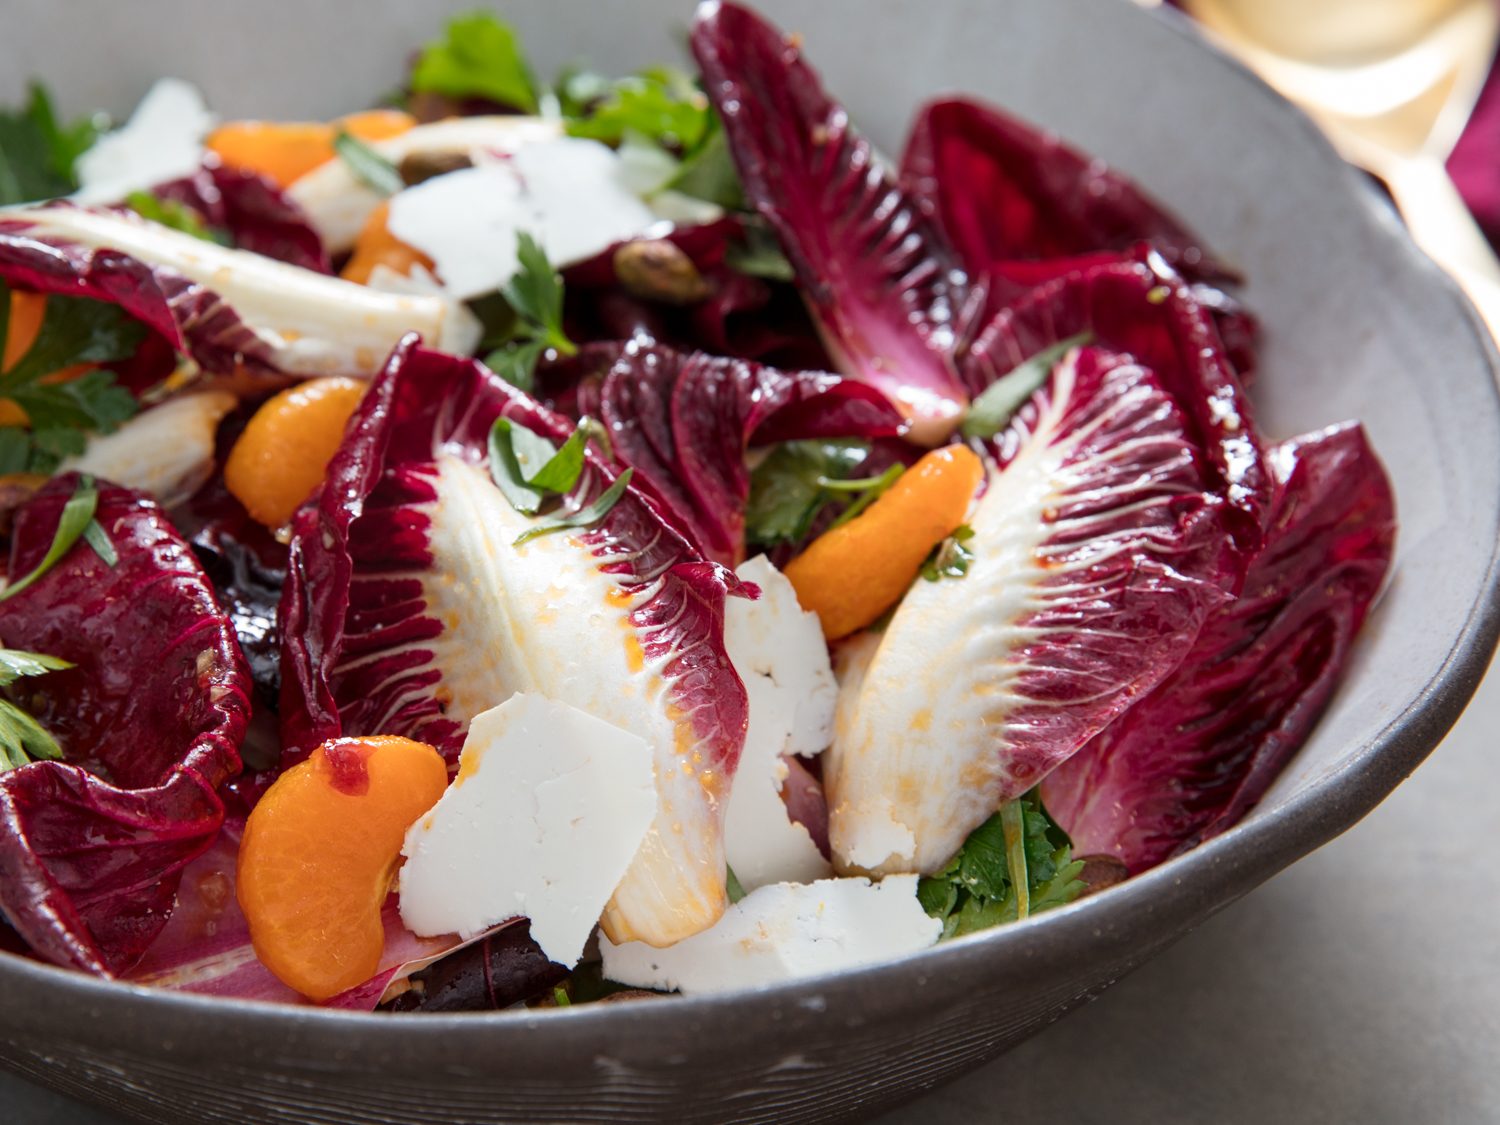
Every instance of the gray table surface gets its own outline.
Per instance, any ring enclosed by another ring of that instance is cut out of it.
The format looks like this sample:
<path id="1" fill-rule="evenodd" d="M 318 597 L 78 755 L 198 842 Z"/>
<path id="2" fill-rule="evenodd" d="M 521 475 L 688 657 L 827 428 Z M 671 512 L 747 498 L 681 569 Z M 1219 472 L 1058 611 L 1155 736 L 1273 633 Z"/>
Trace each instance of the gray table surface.
<path id="1" fill-rule="evenodd" d="M 1287 1122 L 1413 1125 L 1500 1122 L 1500 866 L 1487 863 L 1500 799 L 1500 756 L 1493 733 L 1500 720 L 1500 679 L 1493 673 L 1458 726 L 1425 766 L 1354 830 L 1253 893 L 1092 1003 L 988 1066 L 885 1117 L 881 1124 L 1049 1120 L 1068 1123 Z M 0 1121 L 28 1125 L 115 1125 L 119 1120 L 0 1072 Z"/>

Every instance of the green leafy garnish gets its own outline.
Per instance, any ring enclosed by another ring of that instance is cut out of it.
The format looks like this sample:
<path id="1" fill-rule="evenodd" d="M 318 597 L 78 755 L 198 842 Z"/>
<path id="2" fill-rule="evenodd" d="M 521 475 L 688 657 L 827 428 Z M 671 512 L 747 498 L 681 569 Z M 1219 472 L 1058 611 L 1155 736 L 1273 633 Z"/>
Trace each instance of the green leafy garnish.
<path id="1" fill-rule="evenodd" d="M 51 473 L 65 457 L 83 453 L 88 431 L 111 432 L 138 410 L 135 398 L 116 383 L 113 373 L 97 369 L 61 383 L 43 383 L 42 377 L 75 365 L 110 362 L 131 357 L 144 337 L 145 329 L 115 306 L 90 299 L 49 295 L 40 328 L 33 344 L 0 379 L 0 399 L 10 399 L 25 411 L 30 427 L 0 426 L 0 473 L 28 472 Z M 0 280 L 0 351 L 4 348 L 9 332 L 10 291 Z"/>
<path id="2" fill-rule="evenodd" d="M 566 1007 L 571 1006 L 572 1002 L 565 987 L 561 986 L 556 986 L 553 990 L 553 1002 L 555 1007 Z"/>
<path id="3" fill-rule="evenodd" d="M 960 427 L 964 436 L 983 439 L 992 437 L 1007 425 L 1013 416 L 1047 380 L 1056 364 L 1073 348 L 1085 346 L 1092 338 L 1092 333 L 1086 331 L 1061 341 L 1029 357 L 995 382 L 973 401 Z"/>
<path id="4" fill-rule="evenodd" d="M 795 276 L 793 267 L 782 251 L 774 235 L 762 223 L 746 221 L 743 240 L 732 243 L 726 251 L 725 261 L 733 270 L 746 275 L 781 282 L 792 282 Z"/>
<path id="5" fill-rule="evenodd" d="M 227 246 L 232 243 L 225 232 L 211 228 L 205 224 L 198 212 L 177 200 L 163 198 L 146 191 L 135 191 L 126 195 L 125 204 L 142 217 L 201 240 Z"/>
<path id="6" fill-rule="evenodd" d="M 610 487 L 592 502 L 571 513 L 536 524 L 515 538 L 513 545 L 518 546 L 542 536 L 565 530 L 591 526 L 604 518 L 612 509 L 623 494 L 633 474 L 633 468 L 626 468 L 617 478 Z"/>
<path id="7" fill-rule="evenodd" d="M 708 99 L 689 75 L 672 67 L 658 66 L 610 83 L 589 75 L 570 75 L 559 91 L 568 134 L 618 146 L 629 132 L 650 139 L 678 157 L 695 152 L 702 146 L 712 125 L 712 112 Z"/>
<path id="8" fill-rule="evenodd" d="M 728 900 L 731 904 L 736 903 L 743 899 L 747 893 L 731 868 L 726 865 L 726 892 Z"/>
<path id="9" fill-rule="evenodd" d="M 107 121 L 99 115 L 84 118 L 65 126 L 59 124 L 49 96 L 41 85 L 32 83 L 26 107 L 14 112 L 0 112 L 0 206 L 52 198 L 72 192 L 78 187 L 74 167 L 79 156 L 93 145 Z"/>
<path id="10" fill-rule="evenodd" d="M 1065 832 L 1050 818 L 1034 790 L 1012 802 L 973 831 L 944 869 L 919 881 L 918 898 L 928 914 L 943 921 L 943 939 L 952 938 L 1022 918 L 1075 900 L 1087 887 L 1079 877 L 1084 863 L 1071 857 L 1071 844 Z"/>
<path id="11" fill-rule="evenodd" d="M 52 543 L 43 558 L 31 572 L 0 590 L 0 603 L 30 587 L 63 558 L 85 532 L 93 520 L 98 501 L 98 493 L 91 478 L 86 476 L 81 478 L 73 494 L 63 507 Z"/>
<path id="12" fill-rule="evenodd" d="M 858 496 L 838 516 L 830 526 L 830 530 L 849 522 L 859 515 L 894 483 L 905 471 L 905 465 L 897 463 L 891 465 L 878 476 L 853 480 L 834 481 L 827 478 L 820 478 L 819 485 L 826 490 L 849 493 L 856 492 Z"/>
<path id="13" fill-rule="evenodd" d="M 825 487 L 825 482 L 847 480 L 869 456 L 868 446 L 860 442 L 803 440 L 778 444 L 752 471 L 746 515 L 746 536 L 753 545 L 764 547 L 800 542 L 808 535 L 813 524 L 824 508 L 849 497 Z"/>
<path id="14" fill-rule="evenodd" d="M 563 282 L 541 247 L 529 233 L 521 232 L 518 237 L 518 270 L 499 292 L 511 313 L 507 322 L 497 309 L 489 311 L 490 333 L 488 343 L 494 347 L 485 358 L 484 363 L 517 388 L 530 392 L 534 386 L 536 365 L 544 352 L 550 349 L 564 355 L 576 355 L 577 347 L 567 336 L 563 327 Z"/>
<path id="15" fill-rule="evenodd" d="M 410 85 L 414 93 L 431 93 L 456 98 L 474 97 L 487 99 L 526 113 L 535 113 L 538 108 L 536 86 L 514 30 L 510 25 L 487 12 L 476 11 L 451 18 L 446 28 L 444 37 L 425 46 L 412 69 Z"/>
<path id="16" fill-rule="evenodd" d="M 59 746 L 49 733 L 27 712 L 11 700 L 0 698 L 0 774 L 36 760 L 59 760 L 62 756 Z M 74 667 L 71 662 L 52 656 L 18 650 L 0 648 L 0 688 L 8 688 L 20 678 L 37 676 Z"/>
<path id="17" fill-rule="evenodd" d="M 405 185 L 399 172 L 394 164 L 368 144 L 341 128 L 336 134 L 333 143 L 334 150 L 354 178 L 382 197 L 388 197 L 402 190 Z"/>
<path id="18" fill-rule="evenodd" d="M 75 666 L 70 662 L 56 657 L 19 650 L 0 648 L 0 688 L 10 687 L 18 678 L 43 675 L 49 672 L 71 668 Z"/>
<path id="19" fill-rule="evenodd" d="M 960 578 L 965 576 L 974 557 L 973 553 L 965 545 L 975 534 L 971 526 L 961 525 L 954 533 L 939 544 L 923 563 L 920 572 L 922 579 L 935 582 L 947 577 Z"/>

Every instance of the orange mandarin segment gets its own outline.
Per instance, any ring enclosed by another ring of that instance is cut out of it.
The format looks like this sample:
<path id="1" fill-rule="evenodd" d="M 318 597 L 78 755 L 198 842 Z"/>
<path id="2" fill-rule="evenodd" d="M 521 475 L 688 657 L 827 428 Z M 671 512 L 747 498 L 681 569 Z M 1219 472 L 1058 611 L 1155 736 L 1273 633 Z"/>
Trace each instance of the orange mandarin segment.
<path id="1" fill-rule="evenodd" d="M 251 812 L 242 838 L 237 865 L 237 894 L 257 957 L 281 981 L 312 1000 L 323 1001 L 367 980 L 378 970 L 385 943 L 381 912 L 400 860 L 400 852 L 407 830 L 440 799 L 448 781 L 446 765 L 434 747 L 396 736 L 333 739 L 277 779 Z"/>
<path id="2" fill-rule="evenodd" d="M 0 372 L 8 371 L 29 351 L 38 336 L 45 313 L 46 294 L 12 290 L 10 297 L 9 319 L 3 353 L 0 357 Z"/>
<path id="3" fill-rule="evenodd" d="M 224 468 L 225 485 L 256 521 L 274 530 L 284 526 L 322 481 L 328 464 L 341 442 L 347 422 L 363 396 L 367 384 L 339 376 L 308 381 L 284 390 L 264 403 L 253 416 L 230 453 Z"/>
<path id="4" fill-rule="evenodd" d="M 409 275 L 414 265 L 420 265 L 429 270 L 434 268 L 434 261 L 423 253 L 396 238 L 388 229 L 389 202 L 383 202 L 371 214 L 357 238 L 351 257 L 341 272 L 342 278 L 361 284 L 367 284 L 376 265 L 384 265 L 401 275 Z"/>
<path id="5" fill-rule="evenodd" d="M 821 535 L 784 569 L 804 610 L 818 613 L 827 640 L 838 639 L 870 624 L 902 597 L 932 549 L 961 526 L 985 471 L 979 458 L 967 447 L 955 445 L 927 453 L 859 516 Z"/>
<path id="6" fill-rule="evenodd" d="M 335 157 L 334 139 L 340 128 L 362 141 L 373 142 L 399 135 L 415 125 L 415 119 L 404 112 L 389 109 L 368 111 L 350 115 L 332 123 L 243 121 L 226 123 L 213 131 L 205 143 L 228 166 L 264 175 L 282 188 Z"/>

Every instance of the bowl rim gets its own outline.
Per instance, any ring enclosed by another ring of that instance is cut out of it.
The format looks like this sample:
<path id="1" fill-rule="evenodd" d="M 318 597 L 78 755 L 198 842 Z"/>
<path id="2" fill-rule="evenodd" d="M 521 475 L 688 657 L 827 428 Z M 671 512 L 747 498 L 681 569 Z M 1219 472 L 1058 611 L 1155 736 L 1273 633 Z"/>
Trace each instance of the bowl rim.
<path id="1" fill-rule="evenodd" d="M 1497 537 L 1466 619 L 1439 668 L 1358 752 L 1295 792 L 1271 813 L 1246 822 L 1115 886 L 1040 916 L 958 938 L 896 959 L 753 988 L 673 997 L 670 1003 L 587 1004 L 551 1009 L 393 1014 L 202 995 L 103 978 L 0 951 L 0 988 L 32 991 L 87 1006 L 98 1024 L 106 1024 L 104 1006 L 192 1030 L 296 1027 L 317 1034 L 374 1036 L 384 1044 L 465 1033 L 493 1050 L 497 1037 L 530 1036 L 544 1023 L 599 1044 L 617 1042 L 622 1028 L 649 1034 L 658 1024 L 695 1019 L 724 1027 L 723 1018 L 754 1006 L 780 1010 L 799 1005 L 816 1013 L 843 1001 L 857 1002 L 869 1019 L 910 1006 L 902 991 L 867 988 L 897 968 L 917 971 L 921 980 L 983 967 L 994 973 L 1007 959 L 1026 964 L 1028 974 L 1041 974 L 1090 946 L 1127 950 L 1145 933 L 1160 931 L 1162 906 L 1172 903 L 1199 923 L 1316 848 L 1334 839 L 1367 815 L 1436 748 L 1473 698 L 1500 638 L 1500 541 Z M 1489 369 L 1488 393 L 1491 409 L 1500 416 L 1500 356 L 1494 338 L 1457 283 L 1416 247 L 1395 214 L 1357 169 L 1343 161 L 1310 119 L 1243 64 L 1200 33 L 1186 14 L 1162 7 L 1140 12 L 1219 59 L 1258 97 L 1286 116 L 1336 168 L 1353 204 L 1362 209 L 1373 236 L 1381 238 L 1460 313 L 1478 353 Z M 1500 530 L 1499 494 L 1490 503 L 1492 526 Z M 1210 901 L 1207 914 L 1189 904 Z M 18 1016 L 25 1005 L 6 1004 Z"/>

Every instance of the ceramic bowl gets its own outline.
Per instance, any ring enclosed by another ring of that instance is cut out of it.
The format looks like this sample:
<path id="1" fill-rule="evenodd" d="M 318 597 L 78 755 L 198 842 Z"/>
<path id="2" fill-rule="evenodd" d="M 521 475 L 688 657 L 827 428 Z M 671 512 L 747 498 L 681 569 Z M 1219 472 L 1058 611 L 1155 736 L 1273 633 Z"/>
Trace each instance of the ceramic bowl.
<path id="1" fill-rule="evenodd" d="M 36 1081 L 145 1121 L 476 1122 L 531 1120 L 791 1121 L 861 1116 L 977 1065 L 1088 999 L 1212 914 L 1363 817 L 1435 747 L 1476 687 L 1496 640 L 1495 560 L 1500 493 L 1500 424 L 1493 348 L 1461 295 L 1408 241 L 1381 201 L 1299 115 L 1241 69 L 1202 46 L 1182 21 L 1117 0 L 765 0 L 770 15 L 804 33 L 808 53 L 876 142 L 895 151 L 915 104 L 939 90 L 971 90 L 1048 126 L 1141 179 L 1249 277 L 1245 297 L 1265 322 L 1264 369 L 1255 393 L 1267 435 L 1285 436 L 1354 416 L 1364 420 L 1395 481 L 1403 526 L 1395 578 L 1364 634 L 1348 677 L 1314 736 L 1259 807 L 1235 830 L 1132 881 L 1058 911 L 883 965 L 744 994 L 551 1011 L 398 1018 L 231 1003 L 131 988 L 0 955 L 0 1062 Z M 460 4 L 276 0 L 234 6 L 158 0 L 149 7 L 75 0 L 8 10 L 0 40 L 0 101 L 16 98 L 27 75 L 44 74 L 70 110 L 100 105 L 125 111 L 163 71 L 197 81 L 224 115 L 325 117 L 371 103 L 399 75 L 404 58 Z M 679 55 L 690 6 L 680 0 L 589 5 L 548 0 L 506 0 L 542 74 L 580 57 L 614 72 Z"/>

